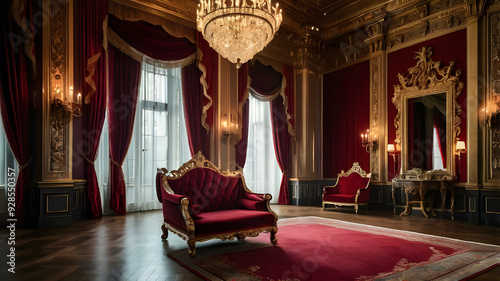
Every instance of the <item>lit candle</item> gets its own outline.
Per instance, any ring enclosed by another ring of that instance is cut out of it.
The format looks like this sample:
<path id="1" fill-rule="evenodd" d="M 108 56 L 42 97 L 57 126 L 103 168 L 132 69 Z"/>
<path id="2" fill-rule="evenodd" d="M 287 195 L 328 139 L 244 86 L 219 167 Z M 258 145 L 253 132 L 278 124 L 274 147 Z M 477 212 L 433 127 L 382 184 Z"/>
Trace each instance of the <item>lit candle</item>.
<path id="1" fill-rule="evenodd" d="M 74 101 L 74 97 L 73 92 L 74 90 L 72 86 L 70 86 L 69 96 L 69 100 L 72 104 Z"/>
<path id="2" fill-rule="evenodd" d="M 82 97 L 81 93 L 78 93 L 77 98 L 77 103 L 80 104 L 82 103 Z"/>

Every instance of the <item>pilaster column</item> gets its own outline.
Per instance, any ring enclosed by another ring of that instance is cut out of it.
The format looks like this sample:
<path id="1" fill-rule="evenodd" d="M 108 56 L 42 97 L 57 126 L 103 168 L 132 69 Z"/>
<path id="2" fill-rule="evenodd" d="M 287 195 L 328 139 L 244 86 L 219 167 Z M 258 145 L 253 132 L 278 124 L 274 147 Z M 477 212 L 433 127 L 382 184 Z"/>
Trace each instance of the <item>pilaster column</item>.
<path id="1" fill-rule="evenodd" d="M 320 73 L 324 64 L 322 59 L 319 53 L 321 48 L 321 40 L 314 35 L 314 27 L 305 26 L 301 31 L 301 45 L 293 54 L 295 74 L 296 104 L 296 138 L 294 143 L 295 147 L 291 147 L 292 152 L 291 159 L 291 173 L 290 177 L 298 178 L 319 179 L 322 175 L 322 111 L 320 110 L 322 106 L 323 77 Z"/>
<path id="2" fill-rule="evenodd" d="M 221 121 L 222 113 L 227 114 L 227 119 L 229 123 L 231 120 L 231 115 L 238 122 L 238 71 L 235 64 L 233 64 L 228 60 L 219 55 L 219 73 L 217 107 L 214 118 L 214 128 L 217 159 L 216 165 L 217 164 L 221 170 L 230 170 L 232 171 L 236 169 L 236 155 L 235 144 L 236 142 L 232 135 L 224 136 L 222 132 Z"/>
<path id="3" fill-rule="evenodd" d="M 478 117 L 480 82 L 479 67 L 479 48 L 480 44 L 479 31 L 479 19 L 482 15 L 484 11 L 484 2 L 480 0 L 467 0 L 467 12 L 468 16 L 467 27 L 467 64 L 468 68 L 467 77 L 467 132 L 467 180 L 466 187 L 471 188 L 477 187 L 479 182 L 478 171 L 479 151 L 478 132 Z"/>
<path id="4" fill-rule="evenodd" d="M 387 79 L 386 60 L 386 54 L 384 50 L 384 18 L 382 18 L 366 27 L 366 33 L 369 37 L 363 41 L 368 45 L 370 52 L 370 131 L 372 136 L 376 136 L 377 146 L 370 150 L 370 171 L 372 174 L 372 181 L 387 181 L 387 145 L 388 141 L 387 132 L 387 106 L 386 83 Z"/>

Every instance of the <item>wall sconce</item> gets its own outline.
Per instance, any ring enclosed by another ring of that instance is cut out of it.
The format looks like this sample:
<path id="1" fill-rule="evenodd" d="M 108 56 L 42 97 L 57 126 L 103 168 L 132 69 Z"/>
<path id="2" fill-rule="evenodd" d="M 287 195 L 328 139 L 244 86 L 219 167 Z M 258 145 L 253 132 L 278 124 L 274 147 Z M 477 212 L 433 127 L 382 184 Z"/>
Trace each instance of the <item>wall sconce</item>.
<path id="1" fill-rule="evenodd" d="M 460 157 L 461 153 L 465 153 L 466 151 L 465 143 L 464 141 L 460 141 L 458 140 L 456 144 L 456 152 L 458 155 L 459 162 L 461 158 Z"/>
<path id="2" fill-rule="evenodd" d="M 484 108 L 480 111 L 484 112 L 484 120 L 481 121 L 481 127 L 489 126 L 490 124 L 490 118 L 488 114 L 488 108 Z"/>
<path id="3" fill-rule="evenodd" d="M 51 105 L 50 109 L 52 118 L 57 122 L 61 124 L 68 124 L 70 120 L 71 115 L 79 118 L 82 114 L 82 97 L 81 93 L 78 93 L 77 98 L 77 103 L 73 102 L 74 98 L 73 91 L 73 87 L 69 87 L 69 94 L 67 95 L 61 89 L 59 85 L 56 85 L 51 100 Z M 61 79 L 57 77 L 58 75 L 56 75 L 56 79 Z"/>
<path id="4" fill-rule="evenodd" d="M 394 174 L 396 174 L 397 168 L 397 161 L 398 151 L 396 149 L 394 144 L 388 144 L 387 149 L 387 153 L 390 155 L 392 155 L 394 162 Z"/>
<path id="5" fill-rule="evenodd" d="M 368 129 L 366 132 L 366 134 L 361 134 L 362 143 L 362 147 L 364 147 L 369 154 L 369 147 L 370 147 L 374 150 L 376 150 L 378 148 L 377 137 L 375 134 L 372 138 L 372 136 L 369 131 Z"/>
<path id="6" fill-rule="evenodd" d="M 466 142 L 458 140 L 456 143 L 456 154 L 458 155 L 457 170 L 457 179 L 460 179 L 460 165 L 461 153 L 465 153 L 466 152 L 466 148 L 465 143 Z"/>
<path id="7" fill-rule="evenodd" d="M 239 126 L 236 120 L 232 114 L 228 114 L 228 113 L 224 111 L 221 115 L 221 131 L 223 136 L 227 138 L 231 138 L 230 137 L 238 134 L 239 132 Z"/>

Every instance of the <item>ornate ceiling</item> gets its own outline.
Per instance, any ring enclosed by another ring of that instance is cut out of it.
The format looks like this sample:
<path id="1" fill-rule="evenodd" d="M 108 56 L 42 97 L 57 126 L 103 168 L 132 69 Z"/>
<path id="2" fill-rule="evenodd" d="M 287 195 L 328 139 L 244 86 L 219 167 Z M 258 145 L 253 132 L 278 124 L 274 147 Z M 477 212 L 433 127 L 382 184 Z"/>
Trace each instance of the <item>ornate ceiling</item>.
<path id="1" fill-rule="evenodd" d="M 278 0 L 283 11 L 283 21 L 280 29 L 271 44 L 260 54 L 300 68 L 305 67 L 324 72 L 367 56 L 370 52 L 393 47 L 424 36 L 450 28 L 454 28 L 464 23 L 467 18 L 483 12 L 489 0 Z M 113 2 L 146 11 L 153 11 L 193 29 L 196 29 L 196 10 L 199 0 L 112 0 Z"/>

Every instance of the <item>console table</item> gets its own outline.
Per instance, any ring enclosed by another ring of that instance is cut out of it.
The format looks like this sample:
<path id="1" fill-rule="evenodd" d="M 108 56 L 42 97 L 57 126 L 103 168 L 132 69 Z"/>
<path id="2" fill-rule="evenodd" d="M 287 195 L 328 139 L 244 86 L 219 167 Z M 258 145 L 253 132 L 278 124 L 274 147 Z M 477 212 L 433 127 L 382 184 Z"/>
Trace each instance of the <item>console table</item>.
<path id="1" fill-rule="evenodd" d="M 416 178 L 400 176 L 399 178 L 397 177 L 392 180 L 392 195 L 394 206 L 394 214 L 396 212 L 395 189 L 401 189 L 405 191 L 407 204 L 405 210 L 399 215 L 410 215 L 411 213 L 413 204 L 420 204 L 421 211 L 426 218 L 430 218 L 425 209 L 425 204 L 428 203 L 426 199 L 426 195 L 428 191 L 440 191 L 442 196 L 441 211 L 444 212 L 446 196 L 447 191 L 451 190 L 451 217 L 453 220 L 454 206 L 454 190 L 448 179 L 430 179 L 415 177 Z M 429 203 L 431 215 L 435 217 L 436 215 L 433 209 L 433 199 Z M 409 194 L 413 194 L 415 198 L 411 201 L 409 201 Z"/>

